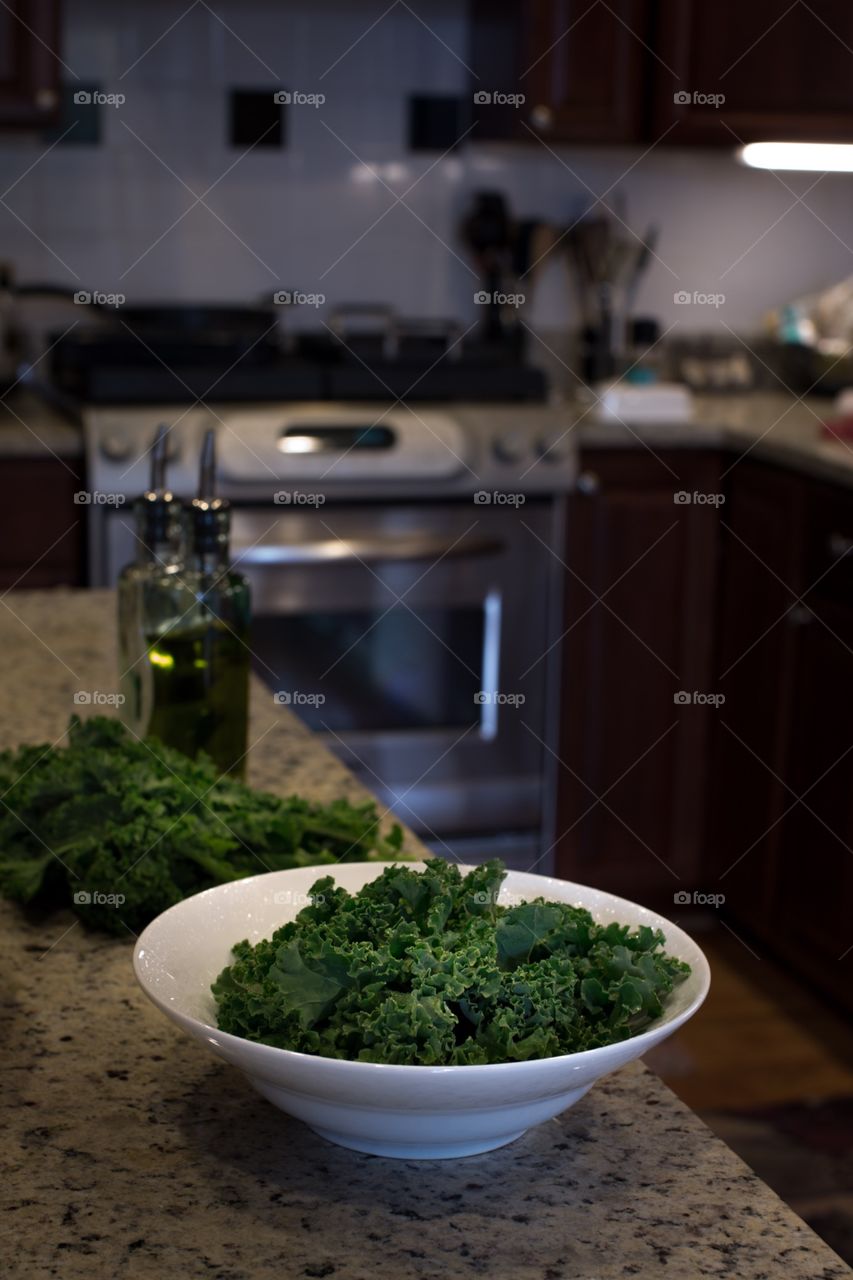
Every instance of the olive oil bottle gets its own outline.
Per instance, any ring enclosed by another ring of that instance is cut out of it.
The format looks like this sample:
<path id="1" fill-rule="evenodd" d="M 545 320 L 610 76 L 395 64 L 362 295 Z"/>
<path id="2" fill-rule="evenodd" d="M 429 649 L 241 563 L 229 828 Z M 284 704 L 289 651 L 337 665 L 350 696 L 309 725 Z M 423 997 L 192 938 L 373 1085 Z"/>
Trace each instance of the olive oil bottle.
<path id="1" fill-rule="evenodd" d="M 229 566 L 230 510 L 227 502 L 215 496 L 215 436 L 212 429 L 205 436 L 201 461 L 199 491 L 184 513 L 184 560 L 174 575 L 165 569 L 146 580 L 141 593 L 146 653 L 142 691 L 142 712 L 149 734 L 193 757 L 202 751 L 212 758 L 223 773 L 243 776 L 247 746 L 250 597 L 248 581 Z"/>
<path id="2" fill-rule="evenodd" d="M 160 425 L 150 451 L 151 467 L 150 488 L 134 502 L 135 559 L 121 570 L 117 585 L 119 685 L 122 701 L 120 705 L 121 717 L 130 730 L 139 737 L 146 733 L 147 725 L 143 711 L 143 686 L 146 664 L 146 623 L 143 615 L 142 598 L 143 584 L 157 578 L 176 574 L 180 567 L 182 551 L 182 506 L 166 486 L 167 427 Z"/>

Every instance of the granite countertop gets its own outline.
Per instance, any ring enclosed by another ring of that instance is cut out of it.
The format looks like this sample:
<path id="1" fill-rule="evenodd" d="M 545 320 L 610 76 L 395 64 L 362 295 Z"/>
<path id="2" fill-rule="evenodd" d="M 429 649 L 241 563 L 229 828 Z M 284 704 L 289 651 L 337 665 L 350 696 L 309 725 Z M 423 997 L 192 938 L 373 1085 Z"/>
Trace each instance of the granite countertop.
<path id="1" fill-rule="evenodd" d="M 65 459 L 78 458 L 82 460 L 84 450 L 82 429 L 67 416 L 49 404 L 33 390 L 16 389 L 0 405 L 0 458 L 22 457 L 31 458 L 56 457 Z"/>
<path id="2" fill-rule="evenodd" d="M 571 436 L 579 448 L 645 447 L 656 451 L 669 448 L 719 448 L 793 469 L 815 477 L 844 484 L 853 484 L 853 441 L 842 441 L 824 436 L 821 424 L 834 416 L 833 402 L 830 398 L 808 397 L 800 402 L 790 395 L 758 392 L 747 395 L 695 396 L 694 415 L 690 422 L 636 425 L 596 422 L 587 407 L 573 402 L 566 407 Z"/>
<path id="3" fill-rule="evenodd" d="M 262 1100 L 236 1072 L 209 1057 L 158 1013 L 134 983 L 129 943 L 88 932 L 69 912 L 34 922 L 5 902 L 0 904 L 4 978 L 4 1200 L 15 1251 L 8 1250 L 5 1274 L 27 1280 L 59 1278 L 269 1280 L 324 1276 L 337 1280 L 452 1280 L 480 1276 L 495 1280 L 608 1280 L 618 1277 L 838 1280 L 853 1273 L 653 1075 L 636 1063 L 596 1086 L 576 1107 L 495 1153 L 449 1162 L 392 1162 L 331 1146 Z M 0 600 L 0 637 L 6 673 L 0 692 L 0 746 L 60 738 L 77 690 L 110 691 L 114 678 L 112 599 L 108 593 L 15 593 Z M 311 797 L 364 796 L 360 786 L 291 715 L 258 689 L 253 690 L 250 780 L 284 792 L 299 789 Z"/>

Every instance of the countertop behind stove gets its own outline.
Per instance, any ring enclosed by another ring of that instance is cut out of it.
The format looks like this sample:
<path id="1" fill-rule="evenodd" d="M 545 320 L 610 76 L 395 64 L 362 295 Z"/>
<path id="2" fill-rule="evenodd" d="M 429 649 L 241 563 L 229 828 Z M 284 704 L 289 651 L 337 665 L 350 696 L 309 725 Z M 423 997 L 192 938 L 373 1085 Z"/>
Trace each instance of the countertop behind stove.
<path id="1" fill-rule="evenodd" d="M 0 458 L 23 458 L 34 459 L 54 457 L 69 460 L 82 459 L 84 450 L 81 426 L 33 391 L 16 389 L 0 402 Z"/>

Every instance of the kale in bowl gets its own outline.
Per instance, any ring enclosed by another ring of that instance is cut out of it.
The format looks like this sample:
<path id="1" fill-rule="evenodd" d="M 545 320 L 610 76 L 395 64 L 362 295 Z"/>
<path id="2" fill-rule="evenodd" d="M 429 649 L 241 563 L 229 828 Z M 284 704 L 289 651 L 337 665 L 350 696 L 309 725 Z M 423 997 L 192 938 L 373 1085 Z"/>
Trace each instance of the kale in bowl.
<path id="1" fill-rule="evenodd" d="M 661 1015 L 667 995 L 690 973 L 690 966 L 663 951 L 664 934 L 647 926 L 597 923 L 585 908 L 542 899 L 506 904 L 497 900 L 506 869 L 498 861 L 487 863 L 462 875 L 455 866 L 435 858 L 423 871 L 392 866 L 352 895 L 327 875 L 312 886 L 309 904 L 265 941 L 237 943 L 234 962 L 213 983 L 219 1029 L 251 1041 L 329 1058 L 406 1065 L 473 1065 L 525 1061 L 596 1048 L 635 1036 Z"/>

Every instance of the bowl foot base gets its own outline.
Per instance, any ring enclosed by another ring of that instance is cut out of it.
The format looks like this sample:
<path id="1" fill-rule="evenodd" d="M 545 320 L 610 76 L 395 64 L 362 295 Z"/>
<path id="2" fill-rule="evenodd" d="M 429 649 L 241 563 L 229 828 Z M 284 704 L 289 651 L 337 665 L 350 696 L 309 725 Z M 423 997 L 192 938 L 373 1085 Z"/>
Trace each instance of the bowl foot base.
<path id="1" fill-rule="evenodd" d="M 389 1158 L 411 1160 L 430 1160 L 458 1158 L 480 1154 L 505 1146 L 522 1136 L 526 1129 L 495 1138 L 455 1143 L 401 1143 L 374 1141 L 332 1131 L 312 1125 L 311 1130 L 331 1143 L 365 1153 Z"/>

